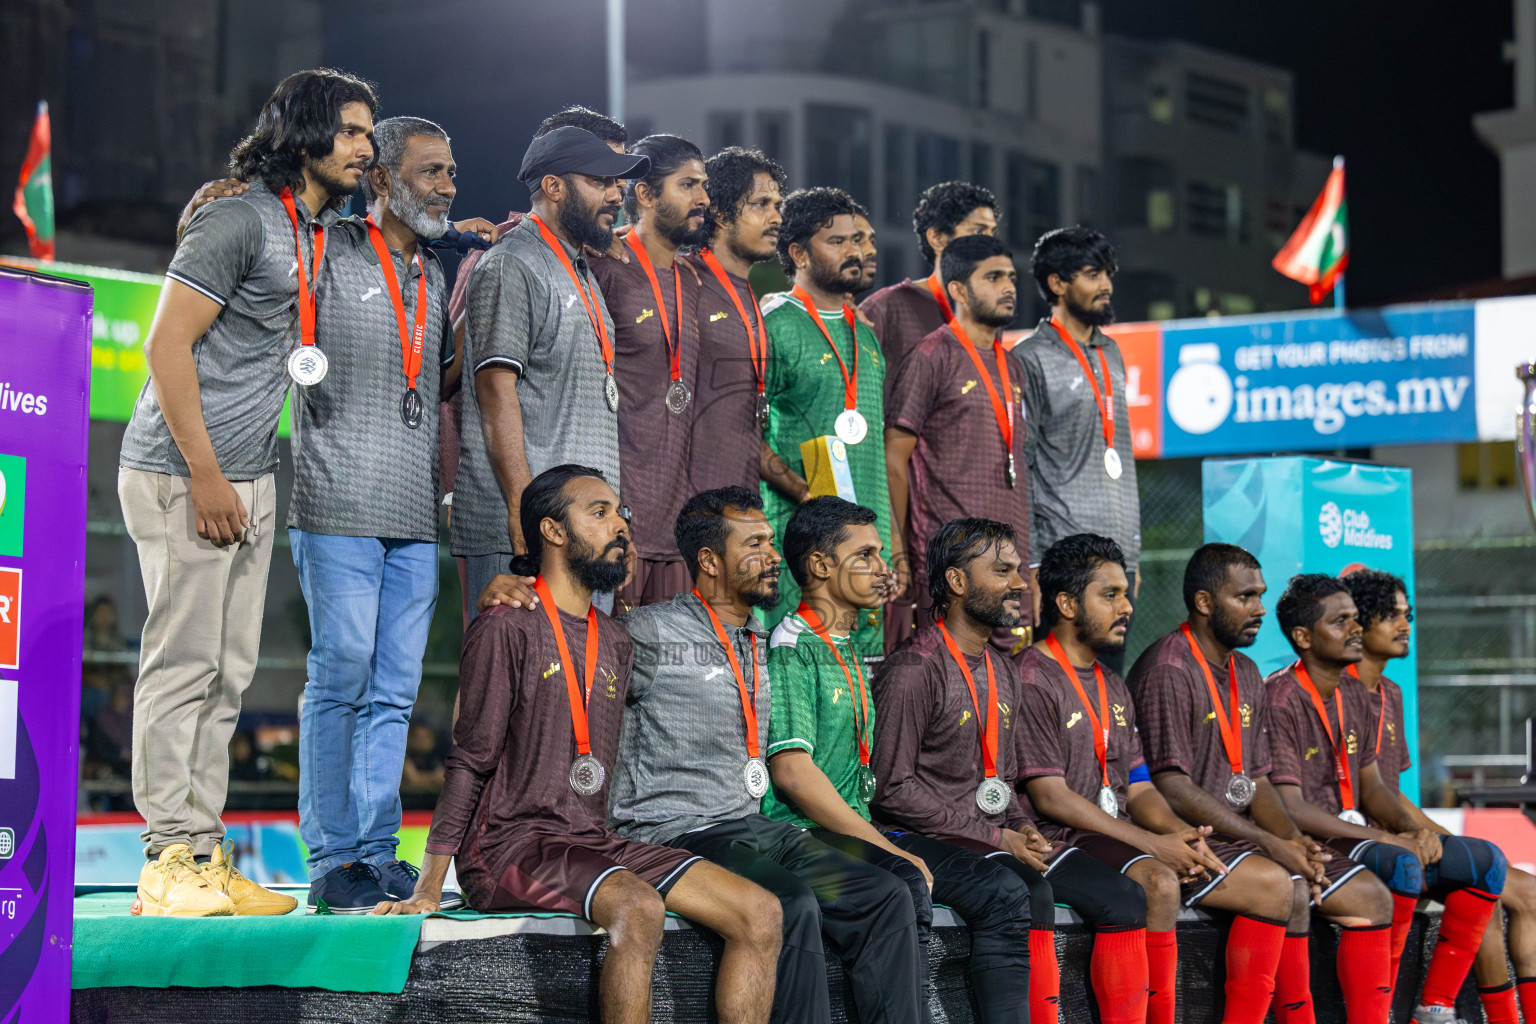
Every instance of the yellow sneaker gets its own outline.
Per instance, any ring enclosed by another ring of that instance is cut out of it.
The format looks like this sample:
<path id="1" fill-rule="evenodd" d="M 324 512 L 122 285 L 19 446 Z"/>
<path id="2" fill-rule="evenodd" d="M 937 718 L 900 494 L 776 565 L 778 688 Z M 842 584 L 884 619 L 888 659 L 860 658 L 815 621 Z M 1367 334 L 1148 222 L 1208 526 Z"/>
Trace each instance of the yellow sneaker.
<path id="1" fill-rule="evenodd" d="M 214 849 L 209 863 L 203 867 L 204 873 L 218 885 L 233 903 L 235 916 L 271 916 L 287 914 L 297 908 L 297 900 L 293 897 L 269 890 L 243 876 L 233 864 L 233 844 L 227 841 Z"/>
<path id="2" fill-rule="evenodd" d="M 231 916 L 236 912 L 234 903 L 194 861 L 191 847 L 178 843 L 165 848 L 157 859 L 149 861 L 141 871 L 136 898 L 131 910 L 133 915 L 198 917 Z"/>

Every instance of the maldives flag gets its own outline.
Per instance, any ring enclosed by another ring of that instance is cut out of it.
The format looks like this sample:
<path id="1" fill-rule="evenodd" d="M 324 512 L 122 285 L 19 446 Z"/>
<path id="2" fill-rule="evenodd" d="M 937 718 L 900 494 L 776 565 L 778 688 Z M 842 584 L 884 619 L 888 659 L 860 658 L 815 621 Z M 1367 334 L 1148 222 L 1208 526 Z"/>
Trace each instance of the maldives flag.
<path id="1" fill-rule="evenodd" d="M 51 132 L 47 101 L 40 101 L 14 197 L 13 210 L 26 228 L 32 257 L 49 262 L 54 259 L 54 206 L 51 173 Z"/>
<path id="2" fill-rule="evenodd" d="M 1321 193 L 1291 237 L 1272 261 L 1274 268 L 1287 277 L 1309 286 L 1311 303 L 1319 304 L 1334 285 L 1336 278 L 1346 270 L 1348 260 L 1347 203 L 1345 197 L 1343 157 L 1336 157 L 1330 174 Z"/>

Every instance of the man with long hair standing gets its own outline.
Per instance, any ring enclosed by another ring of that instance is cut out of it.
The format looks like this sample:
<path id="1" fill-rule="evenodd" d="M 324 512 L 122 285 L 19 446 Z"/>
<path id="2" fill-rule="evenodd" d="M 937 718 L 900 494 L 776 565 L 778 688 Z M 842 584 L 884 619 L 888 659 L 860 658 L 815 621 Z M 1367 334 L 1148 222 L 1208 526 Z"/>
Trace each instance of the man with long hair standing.
<path id="1" fill-rule="evenodd" d="M 298 72 L 281 82 L 263 108 L 254 130 L 231 151 L 230 174 L 254 185 L 228 202 L 208 203 L 196 212 L 178 244 L 145 345 L 150 374 L 127 427 L 120 456 L 119 493 L 128 532 L 137 545 L 148 603 L 134 713 L 133 792 L 149 859 L 140 875 L 135 914 L 197 916 L 288 913 L 297 901 L 255 885 L 235 871 L 223 846 L 229 742 L 255 668 L 276 514 L 277 425 L 290 378 L 306 386 L 321 385 L 325 362 L 314 345 L 313 287 L 336 206 L 356 189 L 373 157 L 371 138 L 376 101 L 369 84 L 337 71 Z"/>

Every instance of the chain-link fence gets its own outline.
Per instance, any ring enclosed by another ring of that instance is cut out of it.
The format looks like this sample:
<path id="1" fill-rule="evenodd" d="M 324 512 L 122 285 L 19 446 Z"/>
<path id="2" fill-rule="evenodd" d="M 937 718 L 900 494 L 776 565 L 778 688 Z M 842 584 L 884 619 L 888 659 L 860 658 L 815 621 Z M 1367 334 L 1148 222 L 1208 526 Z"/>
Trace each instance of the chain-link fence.
<path id="1" fill-rule="evenodd" d="M 1415 547 L 1417 594 L 1415 634 L 1419 661 L 1419 760 L 1423 803 L 1430 805 L 1452 804 L 1456 786 L 1516 780 L 1525 768 L 1525 719 L 1536 715 L 1536 537 L 1528 536 L 1420 540 Z M 1127 665 L 1149 644 L 1183 621 L 1182 578 L 1187 558 L 1203 541 L 1200 461 L 1191 459 L 1138 463 L 1143 535 L 1141 591 Z M 1270 580 L 1272 599 L 1284 581 Z"/>

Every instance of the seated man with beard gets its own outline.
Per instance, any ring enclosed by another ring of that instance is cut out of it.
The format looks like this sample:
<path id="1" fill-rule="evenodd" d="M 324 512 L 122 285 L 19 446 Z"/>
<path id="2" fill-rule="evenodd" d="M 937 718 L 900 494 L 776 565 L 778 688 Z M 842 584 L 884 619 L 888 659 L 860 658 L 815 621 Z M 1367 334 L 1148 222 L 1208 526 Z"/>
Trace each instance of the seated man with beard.
<path id="1" fill-rule="evenodd" d="M 726 940 L 715 993 L 719 1020 L 758 1024 L 768 1019 L 781 926 L 778 903 L 764 890 L 684 850 L 625 840 L 606 827 L 609 767 L 614 765 L 633 656 L 625 630 L 593 606 L 592 595 L 621 583 L 631 540 L 616 495 L 598 471 L 566 464 L 539 474 L 520 495 L 521 528 L 529 549 L 518 568 L 536 577 L 537 609 L 498 606 L 481 613 L 467 633 L 461 668 L 460 714 L 420 878 L 410 899 L 378 905 L 376 913 L 431 913 L 438 910 L 450 857 L 472 906 L 483 912 L 524 909 L 575 913 L 608 931 L 608 945 L 599 976 L 599 1010 L 605 1024 L 649 1020 L 652 971 L 668 909 L 708 927 Z"/>

